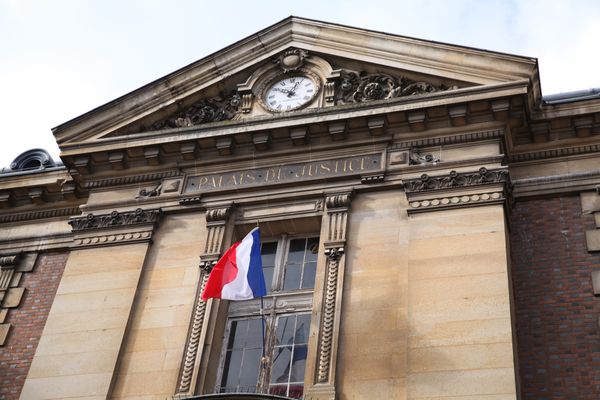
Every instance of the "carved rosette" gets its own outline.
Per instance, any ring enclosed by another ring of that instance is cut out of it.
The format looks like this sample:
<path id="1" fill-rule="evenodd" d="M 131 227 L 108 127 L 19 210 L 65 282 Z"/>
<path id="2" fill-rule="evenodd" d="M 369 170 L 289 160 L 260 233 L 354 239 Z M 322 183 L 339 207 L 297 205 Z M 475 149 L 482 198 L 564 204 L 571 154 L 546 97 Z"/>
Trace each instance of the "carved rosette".
<path id="1" fill-rule="evenodd" d="M 210 273 L 220 256 L 222 250 L 225 228 L 231 209 L 230 205 L 225 207 L 215 208 L 208 209 L 206 213 L 207 229 L 207 237 L 204 248 L 204 252 L 200 257 L 200 262 L 199 266 L 201 270 L 200 279 L 197 287 L 196 302 L 193 313 L 188 334 L 184 356 L 182 363 L 180 377 L 177 388 L 177 395 L 191 395 L 195 380 L 197 376 L 201 348 L 200 343 L 208 308 L 208 304 L 200 299 L 201 294 L 204 290 L 206 284 Z"/>
<path id="2" fill-rule="evenodd" d="M 483 167 L 476 172 L 461 173 L 453 171 L 446 175 L 432 177 L 424 173 L 420 178 L 404 181 L 404 187 L 409 203 L 408 214 L 414 213 L 433 211 L 454 208 L 479 206 L 493 204 L 502 204 L 507 200 L 510 193 L 509 173 L 506 169 L 490 170 Z"/>

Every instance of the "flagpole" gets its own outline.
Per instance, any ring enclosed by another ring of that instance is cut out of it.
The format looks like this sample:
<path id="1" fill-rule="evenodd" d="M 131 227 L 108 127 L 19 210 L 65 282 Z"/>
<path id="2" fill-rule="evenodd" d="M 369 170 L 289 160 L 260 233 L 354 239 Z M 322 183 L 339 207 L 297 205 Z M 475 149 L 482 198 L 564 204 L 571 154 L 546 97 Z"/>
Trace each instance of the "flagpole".
<path id="1" fill-rule="evenodd" d="M 263 309 L 264 309 L 263 296 L 260 297 L 261 305 L 260 310 L 262 325 L 261 323 L 262 329 L 262 356 L 264 359 L 265 355 L 265 321 Z"/>

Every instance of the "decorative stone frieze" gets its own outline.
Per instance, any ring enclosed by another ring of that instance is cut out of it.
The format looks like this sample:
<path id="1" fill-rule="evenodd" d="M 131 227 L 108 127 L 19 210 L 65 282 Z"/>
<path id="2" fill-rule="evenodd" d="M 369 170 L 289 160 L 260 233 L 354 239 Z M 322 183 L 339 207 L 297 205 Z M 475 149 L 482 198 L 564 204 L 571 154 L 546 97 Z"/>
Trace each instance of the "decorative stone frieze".
<path id="1" fill-rule="evenodd" d="M 459 206 L 466 206 L 483 205 L 495 203 L 502 203 L 505 199 L 504 193 L 500 191 L 501 192 L 489 192 L 458 196 L 444 197 L 420 200 L 410 202 L 410 208 L 408 211 L 409 214 L 419 212 L 431 211 L 434 209 L 439 209 L 453 208 Z"/>
<path id="2" fill-rule="evenodd" d="M 160 209 L 144 210 L 139 208 L 133 211 L 128 211 L 122 212 L 114 211 L 109 214 L 95 215 L 91 213 L 86 216 L 72 219 L 68 222 L 72 227 L 73 232 L 86 231 L 84 230 L 111 228 L 144 224 L 153 224 L 157 222 L 161 214 Z"/>
<path id="3" fill-rule="evenodd" d="M 477 185 L 501 183 L 507 182 L 509 174 L 507 170 L 497 170 L 491 171 L 482 166 L 477 173 L 459 173 L 455 171 L 451 171 L 447 176 L 438 176 L 432 177 L 424 173 L 419 179 L 413 180 L 409 180 L 404 183 L 405 191 L 408 193 L 441 190 L 460 187 L 469 187 Z"/>
<path id="4" fill-rule="evenodd" d="M 73 218 L 69 221 L 74 235 L 74 245 L 78 247 L 86 247 L 108 245 L 127 244 L 139 242 L 143 242 L 151 240 L 154 229 L 162 214 L 160 209 L 143 210 L 139 208 L 133 211 L 126 211 L 124 212 L 114 211 L 109 214 L 95 215 L 91 213 L 84 217 Z"/>
<path id="5" fill-rule="evenodd" d="M 242 104 L 242 98 L 236 90 L 228 94 L 222 94 L 218 96 L 201 100 L 165 119 L 155 122 L 152 126 L 153 131 L 168 128 L 186 127 L 208 123 L 233 119 L 240 111 Z"/>
<path id="6" fill-rule="evenodd" d="M 411 80 L 405 77 L 396 77 L 385 74 L 369 74 L 363 71 L 359 73 L 352 71 L 343 70 L 341 74 L 339 86 L 335 98 L 337 104 L 357 103 L 374 100 L 381 100 L 405 96 L 424 94 L 453 89 L 458 88 L 454 86 L 450 87 L 443 85 L 436 86 L 426 82 L 419 82 Z"/>
<path id="7" fill-rule="evenodd" d="M 176 395 L 180 397 L 193 394 L 198 374 L 198 366 L 202 355 L 201 336 L 205 323 L 205 317 L 210 311 L 208 303 L 201 300 L 200 296 L 204 289 L 210 273 L 220 256 L 222 249 L 225 229 L 231 210 L 231 206 L 223 206 L 225 207 L 211 208 L 206 211 L 207 233 L 203 254 L 200 257 L 200 261 L 199 265 L 201 272 L 197 289 L 194 308 L 188 333 L 184 355 L 181 366 L 181 371 L 176 391 Z"/>
<path id="8" fill-rule="evenodd" d="M 25 287 L 19 287 L 23 273 L 32 271 L 38 255 L 34 253 L 16 253 L 18 254 L 0 255 L 0 347 L 5 344 L 12 325 L 5 323 L 10 309 L 18 308 L 25 291 Z"/>
<path id="9" fill-rule="evenodd" d="M 419 179 L 408 180 L 403 184 L 409 203 L 408 214 L 433 211 L 463 207 L 469 207 L 504 203 L 507 199 L 507 194 L 510 193 L 509 175 L 507 170 L 489 170 L 483 167 L 476 172 L 459 173 L 453 170 L 447 175 L 432 177 L 424 173 Z"/>

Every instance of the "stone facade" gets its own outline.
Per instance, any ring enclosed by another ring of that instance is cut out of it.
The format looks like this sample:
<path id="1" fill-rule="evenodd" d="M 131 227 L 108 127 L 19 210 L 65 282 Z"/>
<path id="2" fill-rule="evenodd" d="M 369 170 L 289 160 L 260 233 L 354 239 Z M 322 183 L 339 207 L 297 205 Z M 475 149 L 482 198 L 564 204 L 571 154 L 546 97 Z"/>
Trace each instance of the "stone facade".
<path id="1" fill-rule="evenodd" d="M 291 17 L 225 49 L 53 129 L 63 162 L 55 162 L 39 149 L 21 155 L 0 177 L 0 330 L 3 398 L 42 399 L 113 399 L 274 398 L 278 395 L 315 400 L 386 398 L 419 400 L 464 399 L 502 400 L 558 397 L 597 398 L 597 362 L 600 228 L 600 100 L 592 96 L 542 98 L 536 59 L 418 40 Z M 261 228 L 270 292 L 262 302 L 200 301 L 209 273 L 225 249 L 256 226 Z M 252 340 L 261 319 L 266 323 L 261 347 Z"/>

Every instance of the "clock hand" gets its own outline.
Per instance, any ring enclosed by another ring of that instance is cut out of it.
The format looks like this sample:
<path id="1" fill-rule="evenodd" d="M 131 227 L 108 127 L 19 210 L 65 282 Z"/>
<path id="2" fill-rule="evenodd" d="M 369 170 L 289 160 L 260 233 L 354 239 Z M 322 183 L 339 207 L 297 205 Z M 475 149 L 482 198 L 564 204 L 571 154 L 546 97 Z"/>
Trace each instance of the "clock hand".
<path id="1" fill-rule="evenodd" d="M 302 81 L 299 81 L 295 83 L 295 84 L 288 94 L 288 97 L 290 97 L 294 95 L 295 95 L 296 90 L 301 82 Z"/>

